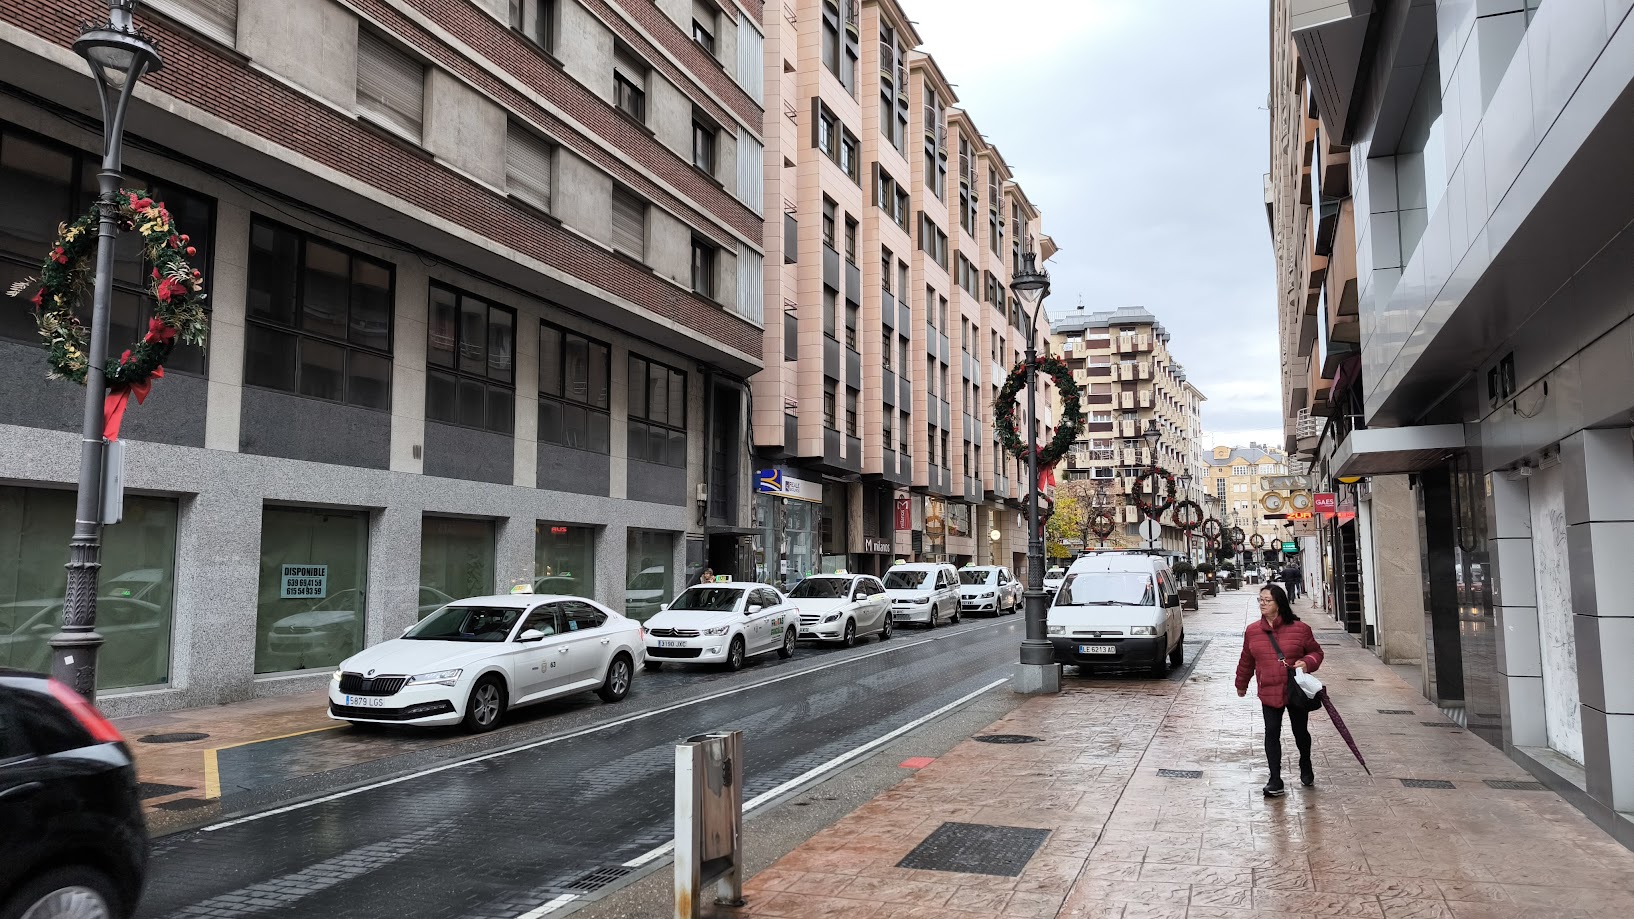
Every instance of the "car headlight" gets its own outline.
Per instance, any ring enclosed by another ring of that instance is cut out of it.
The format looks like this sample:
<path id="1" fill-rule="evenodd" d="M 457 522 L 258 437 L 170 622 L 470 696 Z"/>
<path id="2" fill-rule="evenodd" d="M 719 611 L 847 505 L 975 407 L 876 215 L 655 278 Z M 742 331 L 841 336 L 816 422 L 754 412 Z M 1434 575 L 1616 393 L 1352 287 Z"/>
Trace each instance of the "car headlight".
<path id="1" fill-rule="evenodd" d="M 719 636 L 727 634 L 730 630 L 730 625 L 723 625 L 702 630 L 701 634 L 707 636 Z"/>
<path id="2" fill-rule="evenodd" d="M 982 592 L 979 596 L 983 599 L 993 598 L 996 594 L 992 591 Z"/>
<path id="3" fill-rule="evenodd" d="M 1134 636 L 1154 636 L 1157 634 L 1155 626 L 1135 626 L 1130 629 L 1129 635 Z"/>
<path id="4" fill-rule="evenodd" d="M 840 613 L 833 613 L 826 616 L 822 621 L 825 623 L 829 623 L 837 621 L 840 617 Z"/>
<path id="5" fill-rule="evenodd" d="M 1064 635 L 1066 630 L 1064 625 L 1047 625 L 1047 635 Z"/>
<path id="6" fill-rule="evenodd" d="M 463 672 L 460 668 L 427 673 L 410 676 L 406 682 L 406 686 L 425 685 L 438 685 L 453 686 Z"/>
<path id="7" fill-rule="evenodd" d="M 332 682 L 338 683 L 341 681 L 343 673 L 340 669 L 336 669 L 332 675 Z"/>

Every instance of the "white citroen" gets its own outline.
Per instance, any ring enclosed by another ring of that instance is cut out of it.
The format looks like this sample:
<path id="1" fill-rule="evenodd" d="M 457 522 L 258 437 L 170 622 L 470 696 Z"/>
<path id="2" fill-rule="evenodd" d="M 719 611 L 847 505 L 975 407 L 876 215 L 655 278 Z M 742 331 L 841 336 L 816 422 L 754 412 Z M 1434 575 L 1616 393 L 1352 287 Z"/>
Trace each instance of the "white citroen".
<path id="1" fill-rule="evenodd" d="M 508 709 L 593 689 L 607 702 L 621 701 L 630 689 L 635 667 L 645 659 L 638 623 L 589 599 L 552 595 L 516 594 L 465 599 L 450 603 L 394 638 L 346 659 L 334 673 L 329 693 L 329 717 L 342 721 L 427 726 L 462 724 L 468 730 L 479 733 L 496 727 Z"/>
<path id="2" fill-rule="evenodd" d="M 793 656 L 797 637 L 797 608 L 776 588 L 760 582 L 721 582 L 690 586 L 645 623 L 646 669 L 657 670 L 664 661 L 680 663 L 722 663 L 730 670 L 739 670 L 748 657 L 775 650 L 782 659 Z"/>

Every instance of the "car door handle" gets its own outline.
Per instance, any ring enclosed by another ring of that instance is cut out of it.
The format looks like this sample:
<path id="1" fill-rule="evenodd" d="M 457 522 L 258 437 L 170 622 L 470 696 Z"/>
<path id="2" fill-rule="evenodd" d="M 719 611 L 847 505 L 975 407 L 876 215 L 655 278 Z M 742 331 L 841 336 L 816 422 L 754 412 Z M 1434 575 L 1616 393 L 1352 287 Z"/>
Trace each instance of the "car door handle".
<path id="1" fill-rule="evenodd" d="M 558 653 L 563 654 L 567 654 L 570 648 L 565 647 L 558 649 Z"/>
<path id="2" fill-rule="evenodd" d="M 610 638 L 603 638 L 600 643 L 604 645 L 610 644 Z"/>
<path id="3" fill-rule="evenodd" d="M 42 783 L 36 782 L 28 782 L 0 792 L 0 800 L 20 800 L 31 797 L 40 792 L 44 787 Z"/>

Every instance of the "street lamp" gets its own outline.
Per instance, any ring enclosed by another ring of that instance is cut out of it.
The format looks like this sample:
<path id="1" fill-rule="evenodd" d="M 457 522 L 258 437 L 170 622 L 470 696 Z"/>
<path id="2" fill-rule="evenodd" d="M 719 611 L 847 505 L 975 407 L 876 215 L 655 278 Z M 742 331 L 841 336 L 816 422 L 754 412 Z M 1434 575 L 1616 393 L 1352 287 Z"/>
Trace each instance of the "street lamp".
<path id="1" fill-rule="evenodd" d="M 94 701 L 97 653 L 104 639 L 95 630 L 103 512 L 105 369 L 115 243 L 118 232 L 118 194 L 122 181 L 122 156 L 124 121 L 132 93 L 142 75 L 160 70 L 162 63 L 155 42 L 135 27 L 132 18 L 137 0 L 108 0 L 108 23 L 85 27 L 73 47 L 87 62 L 96 84 L 103 120 L 103 162 L 98 177 L 100 222 L 85 392 L 80 465 L 74 531 L 72 536 L 61 631 L 48 641 L 53 649 L 52 675 Z"/>
<path id="2" fill-rule="evenodd" d="M 1185 471 L 1176 477 L 1179 489 L 1181 500 L 1189 500 L 1189 487 L 1191 479 L 1191 475 Z M 1191 537 L 1192 533 L 1191 528 L 1183 529 L 1187 561 L 1192 561 Z M 1180 523 L 1177 511 L 1176 524 Z"/>
<path id="3" fill-rule="evenodd" d="M 1148 424 L 1142 436 L 1148 445 L 1150 470 L 1154 493 L 1152 507 L 1157 507 L 1156 495 L 1159 479 L 1157 472 L 1159 468 L 1157 451 L 1161 440 L 1161 433 L 1158 428 L 1156 418 L 1148 419 Z M 1160 535 L 1159 513 L 1149 513 L 1149 518 L 1153 527 L 1147 532 L 1155 532 Z M 1148 554 L 1155 550 L 1156 538 L 1148 535 Z"/>
<path id="4" fill-rule="evenodd" d="M 1039 479 L 1036 421 L 1037 360 L 1036 345 L 1038 318 L 1051 287 L 1049 273 L 1036 265 L 1037 258 L 1023 229 L 1018 227 L 1024 239 L 1021 270 L 1012 276 L 1011 289 L 1032 312 L 1027 317 L 1026 375 L 1029 467 L 1028 516 L 1029 521 L 1027 589 L 1025 593 L 1025 637 L 1020 649 L 1020 659 L 1013 686 L 1019 692 L 1059 692 L 1061 667 L 1054 663 L 1054 651 L 1046 636 L 1046 596 L 1043 586 L 1044 550 L 1039 521 Z"/>

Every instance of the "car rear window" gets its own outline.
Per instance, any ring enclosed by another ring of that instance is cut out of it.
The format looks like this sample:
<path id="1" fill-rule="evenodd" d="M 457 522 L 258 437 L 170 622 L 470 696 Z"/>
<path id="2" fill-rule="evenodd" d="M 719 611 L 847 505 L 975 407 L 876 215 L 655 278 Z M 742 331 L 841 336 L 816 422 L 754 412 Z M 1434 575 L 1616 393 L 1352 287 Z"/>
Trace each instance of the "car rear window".
<path id="1" fill-rule="evenodd" d="M 46 756 L 93 745 L 94 741 L 90 735 L 56 700 L 45 694 L 28 691 L 0 689 L 11 699 L 10 712 L 15 715 L 23 738 L 36 755 Z"/>

